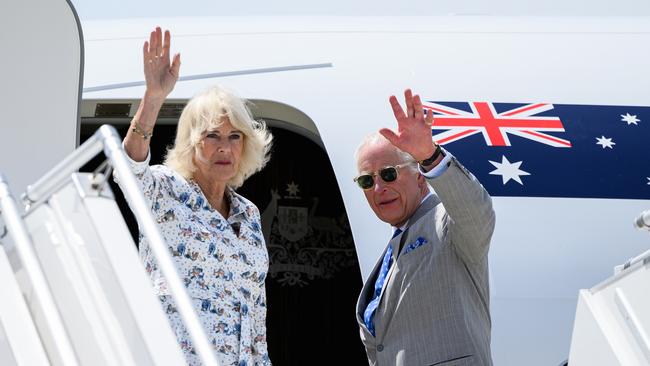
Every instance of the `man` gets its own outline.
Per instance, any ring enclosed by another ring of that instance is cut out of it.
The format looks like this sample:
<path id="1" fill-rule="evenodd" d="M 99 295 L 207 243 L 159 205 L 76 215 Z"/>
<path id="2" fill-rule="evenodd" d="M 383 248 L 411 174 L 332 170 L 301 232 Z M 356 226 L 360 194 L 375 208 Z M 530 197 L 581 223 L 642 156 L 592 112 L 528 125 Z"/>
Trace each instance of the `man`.
<path id="1" fill-rule="evenodd" d="M 359 175 L 355 180 L 362 189 L 370 206 L 379 219 L 393 226 L 393 235 L 363 287 L 357 305 L 357 319 L 370 365 L 491 365 L 488 269 L 488 250 L 495 223 L 495 216 L 489 195 L 472 174 L 451 155 L 433 142 L 431 137 L 432 113 L 424 114 L 420 97 L 405 90 L 406 114 L 394 96 L 389 99 L 398 125 L 397 132 L 385 128 L 363 141 L 356 154 Z"/>

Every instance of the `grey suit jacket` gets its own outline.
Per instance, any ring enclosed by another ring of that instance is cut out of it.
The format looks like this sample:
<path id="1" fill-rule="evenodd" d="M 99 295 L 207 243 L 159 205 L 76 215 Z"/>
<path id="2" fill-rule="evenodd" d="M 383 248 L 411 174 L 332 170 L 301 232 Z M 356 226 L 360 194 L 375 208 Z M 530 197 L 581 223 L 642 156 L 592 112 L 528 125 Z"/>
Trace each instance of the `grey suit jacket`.
<path id="1" fill-rule="evenodd" d="M 368 331 L 363 321 L 363 314 L 372 297 L 375 282 L 385 251 L 380 256 L 361 292 L 356 309 L 357 320 L 370 365 L 438 365 L 442 366 L 471 365 L 492 365 L 490 346 L 491 322 L 489 308 L 488 250 L 495 223 L 495 216 L 489 195 L 476 179 L 453 157 L 447 171 L 436 179 L 427 180 L 436 193 L 424 201 L 409 220 L 405 231 L 391 240 L 388 245 L 393 247 L 393 263 L 387 277 L 374 318 L 376 337 Z"/>

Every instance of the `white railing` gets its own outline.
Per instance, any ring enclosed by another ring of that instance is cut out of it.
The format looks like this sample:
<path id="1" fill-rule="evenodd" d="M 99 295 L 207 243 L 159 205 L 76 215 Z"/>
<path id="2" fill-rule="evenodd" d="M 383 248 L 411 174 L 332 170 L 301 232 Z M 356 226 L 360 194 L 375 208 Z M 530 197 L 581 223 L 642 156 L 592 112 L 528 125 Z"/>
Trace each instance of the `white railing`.
<path id="1" fill-rule="evenodd" d="M 22 198 L 28 211 L 46 200 L 48 196 L 70 180 L 70 175 L 103 150 L 119 178 L 122 190 L 140 226 L 142 233 L 147 237 L 150 246 L 175 301 L 180 315 L 193 342 L 199 357 L 205 366 L 215 366 L 219 365 L 210 343 L 207 338 L 183 284 L 178 274 L 166 244 L 158 229 L 150 210 L 131 170 L 119 136 L 113 127 L 104 125 L 70 155 L 48 172 L 34 184 L 29 186 Z"/>
<path id="2" fill-rule="evenodd" d="M 49 356 L 57 359 L 61 364 L 74 366 L 78 365 L 77 359 L 69 337 L 67 333 L 44 274 L 33 249 L 33 245 L 13 197 L 10 192 L 6 178 L 0 172 L 0 208 L 8 233 L 12 237 L 15 249 L 33 289 L 33 293 L 41 304 L 44 317 L 47 323 L 50 334 L 55 343 L 58 354 L 50 354 Z"/>

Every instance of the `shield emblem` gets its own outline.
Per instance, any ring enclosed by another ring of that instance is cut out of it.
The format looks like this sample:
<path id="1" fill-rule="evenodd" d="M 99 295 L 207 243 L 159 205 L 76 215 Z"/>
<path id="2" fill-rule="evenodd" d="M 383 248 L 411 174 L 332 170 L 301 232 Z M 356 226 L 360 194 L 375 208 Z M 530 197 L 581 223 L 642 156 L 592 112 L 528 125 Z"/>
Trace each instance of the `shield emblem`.
<path id="1" fill-rule="evenodd" d="M 296 206 L 278 206 L 278 230 L 283 237 L 289 241 L 294 242 L 299 240 L 307 234 L 308 228 L 308 210 L 306 207 Z"/>

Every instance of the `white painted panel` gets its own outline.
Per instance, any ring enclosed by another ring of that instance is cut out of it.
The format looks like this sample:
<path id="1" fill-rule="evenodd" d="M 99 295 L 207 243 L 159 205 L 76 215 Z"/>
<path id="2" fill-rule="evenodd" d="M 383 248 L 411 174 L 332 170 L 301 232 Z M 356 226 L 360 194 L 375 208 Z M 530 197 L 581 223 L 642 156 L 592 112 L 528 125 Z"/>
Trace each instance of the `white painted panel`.
<path id="1" fill-rule="evenodd" d="M 0 69 L 4 71 L 0 88 L 0 170 L 7 176 L 16 198 L 23 191 L 27 184 L 31 184 L 76 147 L 78 119 L 77 112 L 80 90 L 82 40 L 76 19 L 70 4 L 63 0 L 3 0 L 0 9 L 0 47 L 3 55 L 0 59 Z"/>

